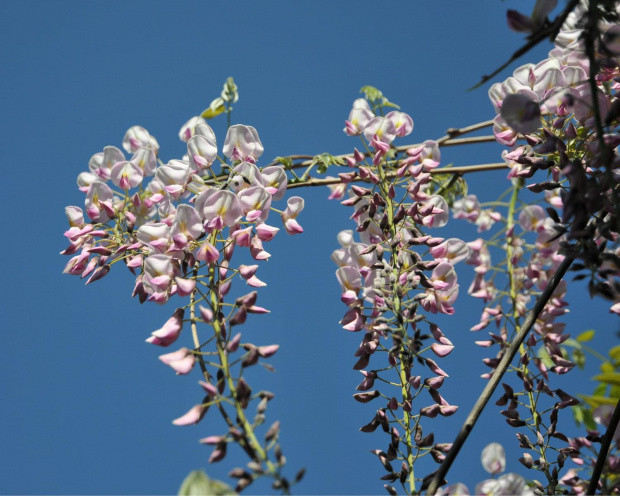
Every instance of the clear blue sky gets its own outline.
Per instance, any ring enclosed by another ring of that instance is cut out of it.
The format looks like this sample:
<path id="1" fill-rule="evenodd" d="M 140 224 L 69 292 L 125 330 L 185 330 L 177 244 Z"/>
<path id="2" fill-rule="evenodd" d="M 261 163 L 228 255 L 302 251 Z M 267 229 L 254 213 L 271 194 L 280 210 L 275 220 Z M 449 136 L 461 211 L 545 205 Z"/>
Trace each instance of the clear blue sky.
<path id="1" fill-rule="evenodd" d="M 222 464 L 207 466 L 210 449 L 198 444 L 200 437 L 221 433 L 214 414 L 195 427 L 174 427 L 171 422 L 199 400 L 198 373 L 178 378 L 156 358 L 161 351 L 143 342 L 175 309 L 130 300 L 133 283 L 130 273 L 117 269 L 102 281 L 87 287 L 77 278 L 63 275 L 66 220 L 63 206 L 82 203 L 74 178 L 87 168 L 89 157 L 107 145 L 119 146 L 127 128 L 139 123 L 159 139 L 163 161 L 181 157 L 185 148 L 176 136 L 181 125 L 217 97 L 226 78 L 233 75 L 241 93 L 232 119 L 257 128 L 265 148 L 262 164 L 281 154 L 348 153 L 357 143 L 340 131 L 361 85 L 374 84 L 415 119 L 412 143 L 441 136 L 446 128 L 469 125 L 495 116 L 485 89 L 465 91 L 504 60 L 522 39 L 505 28 L 506 8 L 530 9 L 533 2 L 392 1 L 386 2 L 317 0 L 313 2 L 150 1 L 102 2 L 3 0 L 0 4 L 0 130 L 4 179 L 0 200 L 5 224 L 0 260 L 3 279 L 0 302 L 0 399 L 0 492 L 22 494 L 174 494 L 189 470 L 202 468 L 218 479 L 247 460 L 235 449 Z M 269 247 L 272 257 L 259 274 L 268 284 L 257 302 L 273 311 L 269 316 L 251 318 L 242 331 L 251 342 L 282 345 L 274 360 L 276 375 L 251 371 L 252 382 L 276 393 L 267 418 L 282 420 L 282 444 L 291 476 L 303 465 L 309 470 L 297 494 L 382 494 L 381 466 L 368 450 L 387 447 L 383 434 L 360 434 L 357 429 L 371 419 L 378 405 L 359 405 L 351 397 L 362 376 L 351 368 L 360 336 L 344 332 L 337 323 L 343 312 L 330 254 L 337 247 L 336 233 L 351 226 L 346 208 L 327 200 L 328 190 L 296 191 L 306 198 L 306 209 L 299 219 L 306 232 L 294 238 L 281 233 Z M 469 332 L 483 307 L 463 294 L 454 319 L 444 321 L 443 331 L 458 346 L 445 367 L 453 377 L 444 386 L 448 401 L 460 405 L 462 415 L 434 423 L 436 439 L 448 442 L 483 387 L 483 352 L 472 343 L 484 337 Z M 491 441 L 504 441 L 510 456 L 508 470 L 519 471 L 517 440 L 492 405 L 449 477 L 473 485 L 485 476 L 478 459 L 481 448 Z M 580 289 L 571 293 L 573 335 L 595 326 L 599 349 L 616 343 L 617 321 L 608 316 L 606 303 L 589 300 Z M 499 146 L 446 151 L 444 161 L 464 165 L 497 161 Z M 470 190 L 490 201 L 508 186 L 502 172 L 486 178 L 472 178 Z M 475 232 L 453 220 L 437 235 L 475 237 Z M 541 60 L 549 48 L 549 44 L 522 62 Z M 220 145 L 225 131 L 223 120 L 214 125 Z M 572 378 L 586 392 L 591 387 L 589 380 Z M 257 484 L 247 492 L 269 492 L 269 486 Z"/>

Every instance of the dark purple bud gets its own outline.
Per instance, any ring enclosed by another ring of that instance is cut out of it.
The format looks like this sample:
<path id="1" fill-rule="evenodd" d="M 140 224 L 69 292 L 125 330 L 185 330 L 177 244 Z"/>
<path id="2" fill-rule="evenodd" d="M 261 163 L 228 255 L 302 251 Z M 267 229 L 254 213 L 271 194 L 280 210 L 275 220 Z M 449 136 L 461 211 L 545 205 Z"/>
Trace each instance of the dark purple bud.
<path id="1" fill-rule="evenodd" d="M 239 325 L 244 324 L 247 318 L 247 312 L 245 308 L 246 307 L 240 307 L 235 313 L 230 320 L 229 323 L 231 327 L 237 325 Z"/>
<path id="2" fill-rule="evenodd" d="M 88 280 L 86 283 L 86 285 L 101 279 L 106 276 L 109 272 L 110 270 L 110 266 L 106 264 L 102 266 L 95 270 L 93 274 Z"/>
<path id="3" fill-rule="evenodd" d="M 445 417 L 453 415 L 458 410 L 458 406 L 456 405 L 440 405 L 439 414 Z"/>
<path id="4" fill-rule="evenodd" d="M 392 427 L 390 431 L 391 437 L 391 445 L 397 448 L 399 443 L 400 437 L 400 435 L 398 431 L 395 427 Z"/>
<path id="5" fill-rule="evenodd" d="M 239 306 L 250 307 L 252 306 L 256 303 L 257 299 L 257 291 L 254 291 L 242 297 L 238 298 L 237 297 L 236 304 Z"/>
<path id="6" fill-rule="evenodd" d="M 430 453 L 434 461 L 439 464 L 442 463 L 445 458 L 445 455 L 435 449 L 430 449 Z"/>
<path id="7" fill-rule="evenodd" d="M 274 439 L 276 439 L 279 433 L 280 427 L 280 423 L 279 421 L 275 421 L 268 430 L 265 435 L 265 439 L 267 443 L 268 442 Z"/>
<path id="8" fill-rule="evenodd" d="M 566 404 L 565 405 L 558 408 L 563 408 L 566 406 L 574 406 L 579 404 L 580 403 L 577 399 L 566 393 L 562 390 L 558 388 L 555 392 L 562 402 L 562 404 Z"/>
<path id="9" fill-rule="evenodd" d="M 387 408 L 393 411 L 397 410 L 399 405 L 397 399 L 394 397 L 392 397 L 388 403 Z"/>
<path id="10" fill-rule="evenodd" d="M 414 389 L 418 389 L 420 385 L 421 381 L 421 376 L 413 376 L 415 377 L 410 377 L 408 382 Z"/>
<path id="11" fill-rule="evenodd" d="M 420 441 L 416 443 L 419 447 L 428 447 L 434 444 L 434 433 L 432 433 L 432 432 L 427 435 L 423 437 Z"/>
<path id="12" fill-rule="evenodd" d="M 351 189 L 355 195 L 359 197 L 370 196 L 372 195 L 372 193 L 369 189 L 360 187 L 361 186 L 353 185 L 352 184 Z"/>
<path id="13" fill-rule="evenodd" d="M 381 409 L 377 411 L 376 417 L 385 433 L 388 433 L 390 429 L 389 425 L 389 421 L 385 412 L 383 409 Z"/>
<path id="14" fill-rule="evenodd" d="M 228 344 L 227 346 L 227 350 L 232 353 L 233 353 L 238 349 L 241 337 L 241 333 L 237 333 L 233 338 Z"/>
<path id="15" fill-rule="evenodd" d="M 218 462 L 224 459 L 226 455 L 227 446 L 227 442 L 219 442 L 211 454 L 208 461 L 209 463 L 213 463 Z"/>
<path id="16" fill-rule="evenodd" d="M 531 442 L 528 437 L 524 434 L 520 433 L 517 433 L 516 435 L 522 448 L 531 449 L 533 446 Z"/>
<path id="17" fill-rule="evenodd" d="M 359 370 L 363 369 L 367 367 L 369 363 L 370 354 L 366 353 L 364 353 L 353 367 L 354 370 Z"/>
<path id="18" fill-rule="evenodd" d="M 303 478 L 307 469 L 303 468 L 299 470 L 296 475 L 294 481 L 296 483 L 300 482 Z"/>
<path id="19" fill-rule="evenodd" d="M 363 403 L 366 403 L 376 398 L 380 395 L 379 391 L 375 390 L 374 391 L 354 394 L 353 397 L 356 401 Z"/>
<path id="20" fill-rule="evenodd" d="M 241 468 L 235 468 L 229 472 L 228 476 L 232 478 L 240 478 L 251 477 L 250 475 L 245 469 Z"/>
<path id="21" fill-rule="evenodd" d="M 216 374 L 218 393 L 223 394 L 225 387 L 224 372 L 220 369 L 219 368 Z"/>
<path id="22" fill-rule="evenodd" d="M 407 477 L 409 473 L 409 467 L 407 463 L 408 462 L 403 461 L 401 466 L 401 470 L 399 480 L 403 485 L 407 479 Z"/>
<path id="23" fill-rule="evenodd" d="M 235 493 L 239 493 L 249 486 L 253 481 L 254 480 L 250 477 L 244 477 L 240 479 L 239 479 L 236 486 L 235 487 Z"/>
<path id="24" fill-rule="evenodd" d="M 534 463 L 533 458 L 527 453 L 523 453 L 523 457 L 519 458 L 519 462 L 523 464 L 526 468 L 530 469 L 533 467 Z"/>
<path id="25" fill-rule="evenodd" d="M 241 405 L 243 409 L 247 408 L 251 394 L 251 389 L 243 377 L 238 380 L 236 391 L 237 392 L 236 397 L 237 401 L 240 401 Z"/>
<path id="26" fill-rule="evenodd" d="M 370 423 L 363 426 L 359 429 L 362 432 L 374 432 L 376 429 L 380 424 L 380 423 L 375 417 Z"/>
<path id="27" fill-rule="evenodd" d="M 569 441 L 568 437 L 562 433 L 560 432 L 554 432 L 554 433 L 550 435 L 555 438 L 556 438 L 568 443 Z"/>
<path id="28" fill-rule="evenodd" d="M 258 350 L 254 345 L 247 344 L 243 347 L 250 350 L 245 356 L 242 362 L 242 367 L 249 367 L 255 365 L 258 361 L 260 356 Z"/>
<path id="29" fill-rule="evenodd" d="M 441 407 L 437 404 L 435 404 L 430 406 L 424 407 L 420 409 L 420 415 L 426 416 L 432 418 L 436 417 L 439 413 Z"/>
<path id="30" fill-rule="evenodd" d="M 386 480 L 392 482 L 396 481 L 399 477 L 399 474 L 393 472 L 393 471 L 389 471 L 391 472 L 381 477 L 380 480 Z"/>
<path id="31" fill-rule="evenodd" d="M 430 388 L 434 389 L 438 389 L 442 386 L 445 379 L 443 376 L 437 376 L 439 377 L 429 378 L 425 379 L 424 383 L 430 387 Z"/>
<path id="32" fill-rule="evenodd" d="M 393 496 L 399 495 L 398 494 L 398 493 L 394 487 L 386 484 L 385 483 L 384 487 L 388 493 L 389 494 Z"/>
<path id="33" fill-rule="evenodd" d="M 537 27 L 530 17 L 524 15 L 517 11 L 512 9 L 507 9 L 507 23 L 509 28 L 514 31 L 519 32 L 533 32 Z"/>

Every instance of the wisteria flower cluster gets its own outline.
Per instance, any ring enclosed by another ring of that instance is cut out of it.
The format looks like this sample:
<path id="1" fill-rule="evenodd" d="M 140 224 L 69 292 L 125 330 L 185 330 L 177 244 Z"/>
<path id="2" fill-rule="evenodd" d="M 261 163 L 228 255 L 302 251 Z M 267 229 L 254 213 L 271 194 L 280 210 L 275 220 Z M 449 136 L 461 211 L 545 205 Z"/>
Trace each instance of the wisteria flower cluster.
<path id="1" fill-rule="evenodd" d="M 364 333 L 355 356 L 359 358 L 353 367 L 364 376 L 354 397 L 359 402 L 384 401 L 369 424 L 361 427 L 361 432 L 373 432 L 379 427 L 391 437 L 387 450 L 374 450 L 387 473 L 383 478 L 391 483 L 399 481 L 408 492 L 416 491 L 416 481 L 429 481 L 413 474 L 415 461 L 427 454 L 440 463 L 451 444 L 435 442 L 433 432 L 423 433 L 423 419 L 453 415 L 458 409 L 438 392 L 448 375 L 436 361 L 452 353 L 454 346 L 448 337 L 429 318 L 430 314 L 453 314 L 459 286 L 454 264 L 469 258 L 470 250 L 466 243 L 456 238 L 445 239 L 426 234 L 426 230 L 445 226 L 449 218 L 449 207 L 443 196 L 431 194 L 431 171 L 440 166 L 441 154 L 438 144 L 432 140 L 408 149 L 402 157 L 395 157 L 392 143 L 395 138 L 408 135 L 413 129 L 413 120 L 405 113 L 392 111 L 383 116 L 373 114 L 382 111 L 383 103 L 375 104 L 373 110 L 367 99 L 358 99 L 354 103 L 344 130 L 346 134 L 363 136 L 368 158 L 356 150 L 348 164 L 357 170 L 339 175 L 345 183 L 361 178 L 371 183 L 368 188 L 352 184 L 342 204 L 354 209 L 352 217 L 361 241 L 355 241 L 354 231 L 342 231 L 338 237 L 341 246 L 331 257 L 338 266 L 336 275 L 342 289 L 342 301 L 348 308 L 341 322 L 345 330 Z M 374 389 L 381 384 L 393 384 L 399 390 L 391 393 Z M 378 353 L 385 353 L 385 361 L 370 366 L 371 359 Z M 386 485 L 388 492 L 396 494 L 394 486 Z"/>
<path id="2" fill-rule="evenodd" d="M 255 478 L 264 474 L 275 478 L 274 486 L 287 492 L 290 484 L 279 472 L 284 459 L 278 443 L 279 423 L 275 422 L 267 432 L 264 445 L 259 442 L 254 432 L 265 420 L 265 411 L 274 394 L 266 391 L 254 392 L 242 372 L 278 352 L 279 345 L 256 345 L 242 340 L 240 333 L 233 333 L 234 327 L 244 324 L 250 314 L 263 314 L 269 311 L 257 305 L 257 289 L 266 285 L 258 276 L 259 263 L 271 257 L 263 246 L 274 238 L 280 229 L 267 223 L 273 202 L 282 201 L 287 189 L 287 174 L 278 164 L 260 169 L 256 164 L 264 150 L 256 130 L 252 126 L 236 125 L 229 127 L 221 152 L 230 162 L 219 158 L 215 133 L 202 117 L 193 117 L 180 129 L 179 136 L 188 148 L 184 158 L 160 162 L 158 141 L 140 126 L 130 128 L 122 141 L 129 158 L 118 148 L 109 145 L 90 159 L 88 171 L 78 175 L 78 188 L 85 193 L 85 209 L 75 206 L 65 208 L 71 227 L 65 234 L 70 243 L 64 254 L 72 255 L 63 272 L 85 278 L 91 283 L 107 275 L 113 265 L 121 262 L 137 275 L 133 294 L 142 302 L 151 301 L 162 305 L 179 296 L 179 306 L 167 322 L 145 341 L 157 346 L 168 347 L 178 341 L 184 325 L 191 325 L 193 346 L 184 346 L 158 358 L 180 375 L 188 374 L 198 362 L 204 379 L 200 382 L 203 399 L 186 413 L 172 422 L 176 425 L 197 424 L 212 406 L 218 409 L 230 429 L 226 434 L 206 436 L 201 442 L 215 447 L 208 461 L 217 462 L 225 457 L 229 442 L 238 443 L 251 459 L 247 469 L 235 469 L 231 475 L 236 478 L 238 491 L 248 486 Z M 285 231 L 290 234 L 302 233 L 303 229 L 296 219 L 305 204 L 301 197 L 290 197 L 280 216 Z M 229 302 L 224 301 L 236 279 L 253 289 Z M 234 251 L 246 249 L 257 264 L 233 264 Z M 212 328 L 212 337 L 199 339 L 198 323 Z M 256 415 L 251 421 L 246 411 L 253 399 L 259 400 Z M 217 366 L 209 367 L 211 356 L 216 356 Z M 269 459 L 270 450 L 276 459 Z"/>

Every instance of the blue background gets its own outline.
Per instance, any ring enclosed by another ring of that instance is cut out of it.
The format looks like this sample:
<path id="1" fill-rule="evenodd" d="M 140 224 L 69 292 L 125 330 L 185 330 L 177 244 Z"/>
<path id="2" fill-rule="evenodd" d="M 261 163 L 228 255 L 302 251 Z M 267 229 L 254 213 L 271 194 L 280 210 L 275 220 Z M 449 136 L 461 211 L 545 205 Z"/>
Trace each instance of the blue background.
<path id="1" fill-rule="evenodd" d="M 0 493 L 67 494 L 175 493 L 189 470 L 202 468 L 218 479 L 247 461 L 238 450 L 231 450 L 226 461 L 207 467 L 210 450 L 196 441 L 204 436 L 224 433 L 213 411 L 197 426 L 178 428 L 170 423 L 201 399 L 197 373 L 179 378 L 156 358 L 162 351 L 143 341 L 173 313 L 175 302 L 163 308 L 130 299 L 134 279 L 128 271 L 115 270 L 103 280 L 86 288 L 79 279 L 60 274 L 67 259 L 57 254 L 66 246 L 64 205 L 82 205 L 74 179 L 106 144 L 119 146 L 127 128 L 140 124 L 158 139 L 164 162 L 186 153 L 177 136 L 181 124 L 207 107 L 229 75 L 234 77 L 241 93 L 232 120 L 256 127 L 266 150 L 259 166 L 279 155 L 350 152 L 359 143 L 341 132 L 361 85 L 375 85 L 413 117 L 416 127 L 408 142 L 441 137 L 446 128 L 464 126 L 494 117 L 486 88 L 465 91 L 519 47 L 522 37 L 507 30 L 504 11 L 513 7 L 528 13 L 534 2 L 390 1 L 239 2 L 203 1 L 56 2 L 3 0 L 0 4 L 0 135 L 3 163 L 0 202 L 5 226 L 1 244 L 0 451 Z M 388 448 L 385 435 L 358 433 L 381 404 L 359 405 L 351 396 L 363 376 L 351 368 L 360 336 L 345 332 L 337 325 L 344 311 L 330 258 L 339 230 L 352 228 L 348 209 L 328 200 L 327 188 L 294 191 L 307 199 L 299 220 L 306 232 L 293 238 L 282 232 L 265 248 L 273 255 L 257 274 L 268 283 L 257 303 L 273 311 L 269 316 L 252 316 L 241 330 L 246 340 L 259 344 L 280 343 L 281 349 L 271 361 L 278 373 L 249 371 L 250 384 L 277 393 L 267 412 L 268 421 L 282 420 L 281 441 L 291 478 L 302 465 L 309 471 L 296 494 L 381 494 L 383 469 L 369 450 Z M 443 331 L 458 347 L 442 365 L 451 376 L 441 393 L 460 408 L 459 415 L 431 422 L 437 441 L 449 442 L 485 384 L 478 376 L 488 370 L 480 361 L 486 354 L 472 342 L 487 335 L 468 331 L 477 322 L 483 304 L 466 296 L 472 269 L 459 267 L 462 290 L 455 318 L 441 320 Z M 491 405 L 448 477 L 471 486 L 485 477 L 478 455 L 487 442 L 502 441 L 509 452 L 508 471 L 519 471 L 517 438 Z M 599 331 L 594 345 L 603 351 L 616 343 L 617 321 L 608 314 L 608 303 L 587 298 L 581 286 L 571 285 L 569 325 L 573 335 L 593 327 Z M 500 146 L 479 146 L 445 150 L 442 162 L 466 165 L 499 161 Z M 469 178 L 471 191 L 490 201 L 510 185 L 503 172 Z M 589 392 L 596 363 L 592 359 L 586 374 L 570 373 L 571 391 Z M 452 221 L 436 235 L 474 239 L 477 233 L 462 222 Z M 551 45 L 547 43 L 518 64 L 543 59 Z M 225 118 L 213 123 L 221 147 L 225 133 Z M 247 493 L 271 492 L 268 484 L 256 483 Z M 183 332 L 179 343 L 190 346 L 189 332 Z M 568 388 L 564 378 L 552 384 Z"/>

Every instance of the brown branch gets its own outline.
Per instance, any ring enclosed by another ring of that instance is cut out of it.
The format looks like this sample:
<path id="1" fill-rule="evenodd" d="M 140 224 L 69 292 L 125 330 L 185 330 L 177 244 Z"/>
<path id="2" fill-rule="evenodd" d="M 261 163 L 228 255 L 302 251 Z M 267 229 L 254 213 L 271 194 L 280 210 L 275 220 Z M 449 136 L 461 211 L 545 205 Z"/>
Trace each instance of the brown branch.
<path id="1" fill-rule="evenodd" d="M 585 494 L 591 495 L 595 494 L 600 476 L 604 467 L 614 434 L 620 420 L 620 401 L 618 401 L 615 408 L 602 440 L 600 450 L 587 490 Z"/>
<path id="2" fill-rule="evenodd" d="M 500 163 L 480 164 L 467 166 L 438 168 L 430 171 L 432 175 L 443 174 L 462 175 L 468 173 L 495 170 L 501 170 L 510 167 L 505 163 Z M 313 178 L 293 183 L 289 183 L 287 189 L 292 189 L 304 187 L 324 186 L 340 184 L 344 182 L 341 178 Z M 370 182 L 370 179 L 363 179 L 359 176 L 348 182 Z M 391 179 L 397 177 L 396 172 L 386 173 L 386 178 Z"/>
<path id="3" fill-rule="evenodd" d="M 571 0 L 565 8 L 552 23 L 536 32 L 531 35 L 528 42 L 511 55 L 509 60 L 504 63 L 490 74 L 482 77 L 481 81 L 468 90 L 470 91 L 483 85 L 509 66 L 513 62 L 528 52 L 547 38 L 554 39 L 557 35 L 562 25 L 568 16 L 576 7 L 579 3 L 579 0 Z"/>
<path id="4" fill-rule="evenodd" d="M 568 269 L 574 260 L 575 255 L 571 256 L 567 255 L 558 268 L 548 285 L 539 297 L 513 341 L 506 351 L 495 371 L 467 417 L 453 443 L 452 447 L 437 471 L 427 490 L 427 495 L 434 495 L 442 482 L 485 407 L 495 390 L 533 325 Z"/>

